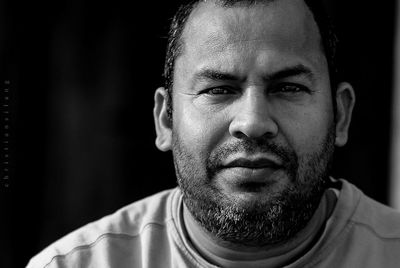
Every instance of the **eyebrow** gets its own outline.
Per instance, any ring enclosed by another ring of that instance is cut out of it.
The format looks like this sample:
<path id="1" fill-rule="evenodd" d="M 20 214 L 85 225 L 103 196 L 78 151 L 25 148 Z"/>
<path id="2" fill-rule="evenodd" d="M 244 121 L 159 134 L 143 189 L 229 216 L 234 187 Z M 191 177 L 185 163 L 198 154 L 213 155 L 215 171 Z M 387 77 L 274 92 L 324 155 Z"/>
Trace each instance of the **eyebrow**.
<path id="1" fill-rule="evenodd" d="M 281 80 L 287 78 L 298 76 L 304 76 L 311 81 L 314 81 L 315 77 L 313 71 L 309 68 L 302 64 L 300 64 L 293 66 L 284 68 L 278 71 L 268 75 L 263 79 L 268 81 L 275 80 Z"/>
<path id="2" fill-rule="evenodd" d="M 209 80 L 216 81 L 235 81 L 240 80 L 238 76 L 228 73 L 215 70 L 211 69 L 207 69 L 200 71 L 201 72 L 195 74 L 194 80 L 197 81 Z"/>
<path id="3" fill-rule="evenodd" d="M 314 75 L 313 71 L 309 68 L 302 64 L 297 64 L 297 65 L 286 67 L 280 70 L 264 76 L 262 80 L 268 81 L 281 80 L 287 78 L 298 76 L 304 76 L 312 82 L 314 81 Z M 224 72 L 212 69 L 205 69 L 195 74 L 194 80 L 196 82 L 205 80 L 206 81 L 210 80 L 215 81 L 243 81 L 244 79 L 237 75 L 231 74 L 233 73 Z"/>

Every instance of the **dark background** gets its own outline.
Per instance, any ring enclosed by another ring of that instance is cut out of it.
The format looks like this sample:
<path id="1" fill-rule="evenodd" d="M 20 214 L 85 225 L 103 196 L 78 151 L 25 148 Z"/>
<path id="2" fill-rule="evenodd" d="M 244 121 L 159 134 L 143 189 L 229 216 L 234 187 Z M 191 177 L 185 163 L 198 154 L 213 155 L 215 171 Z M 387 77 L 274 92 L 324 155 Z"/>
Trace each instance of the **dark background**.
<path id="1" fill-rule="evenodd" d="M 0 182 L 0 267 L 23 267 L 31 257 L 50 243 L 80 226 L 110 213 L 123 206 L 148 195 L 176 186 L 171 154 L 158 152 L 154 144 L 155 134 L 152 114 L 154 90 L 163 84 L 161 78 L 169 19 L 176 8 L 175 0 L 143 3 L 116 1 L 99 2 L 91 0 L 56 1 L 49 3 L 34 1 L 28 4 L 10 0 L 0 2 L 0 18 L 1 86 L 5 80 L 11 81 L 10 90 L 10 157 L 8 188 L 4 181 Z M 340 62 L 344 76 L 356 89 L 357 101 L 352 124 L 349 144 L 337 152 L 333 175 L 343 177 L 354 183 L 370 196 L 384 203 L 388 203 L 390 134 L 395 10 L 395 0 L 389 0 L 380 5 L 371 0 L 327 0 L 329 10 L 336 24 L 340 40 Z"/>

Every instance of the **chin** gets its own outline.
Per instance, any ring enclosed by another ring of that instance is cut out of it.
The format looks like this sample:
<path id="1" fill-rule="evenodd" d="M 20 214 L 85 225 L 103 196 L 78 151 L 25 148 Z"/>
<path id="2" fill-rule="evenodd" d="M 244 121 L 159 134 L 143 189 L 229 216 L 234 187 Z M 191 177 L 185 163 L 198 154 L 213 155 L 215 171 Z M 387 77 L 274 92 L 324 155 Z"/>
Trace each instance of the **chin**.
<path id="1" fill-rule="evenodd" d="M 269 179 L 262 183 L 256 182 L 249 182 L 231 185 L 220 185 L 216 187 L 222 196 L 226 199 L 238 205 L 242 205 L 248 207 L 252 207 L 258 204 L 267 204 L 281 197 L 284 192 L 293 187 L 291 182 L 287 176 L 279 176 L 279 178 Z"/>

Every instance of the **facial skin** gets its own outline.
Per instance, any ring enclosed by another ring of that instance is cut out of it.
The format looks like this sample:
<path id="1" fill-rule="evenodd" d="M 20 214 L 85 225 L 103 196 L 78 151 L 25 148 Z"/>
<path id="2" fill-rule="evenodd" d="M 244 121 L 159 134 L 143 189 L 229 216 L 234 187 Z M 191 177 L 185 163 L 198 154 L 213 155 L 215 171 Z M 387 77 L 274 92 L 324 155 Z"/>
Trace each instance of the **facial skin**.
<path id="1" fill-rule="evenodd" d="M 154 112 L 157 135 L 156 144 L 160 150 L 166 151 L 172 149 L 178 181 L 184 195 L 185 204 L 198 223 L 215 239 L 227 242 L 252 246 L 264 246 L 287 241 L 306 225 L 314 213 L 324 190 L 335 145 L 340 146 L 345 145 L 354 101 L 354 92 L 348 83 L 339 84 L 336 92 L 337 112 L 335 118 L 326 58 L 323 51 L 317 25 L 304 2 L 300 0 L 279 0 L 268 4 L 256 4 L 249 7 L 238 5 L 227 9 L 211 1 L 200 3 L 191 15 L 183 32 L 184 50 L 175 63 L 173 97 L 173 121 L 167 119 L 166 89 L 160 88 L 156 91 Z"/>

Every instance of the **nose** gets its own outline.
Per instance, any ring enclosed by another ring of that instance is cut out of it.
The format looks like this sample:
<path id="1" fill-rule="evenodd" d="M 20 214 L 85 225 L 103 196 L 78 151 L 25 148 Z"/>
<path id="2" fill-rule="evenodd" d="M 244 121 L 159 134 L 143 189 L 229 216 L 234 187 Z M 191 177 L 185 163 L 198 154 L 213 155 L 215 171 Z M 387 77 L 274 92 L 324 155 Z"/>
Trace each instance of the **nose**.
<path id="1" fill-rule="evenodd" d="M 276 136 L 278 132 L 278 126 L 271 116 L 271 105 L 269 105 L 267 98 L 263 93 L 257 93 L 255 89 L 253 91 L 249 89 L 238 101 L 235 106 L 235 114 L 229 126 L 229 131 L 232 136 L 241 139 L 245 138 L 252 139 L 258 138 L 265 136 L 271 138 Z"/>

